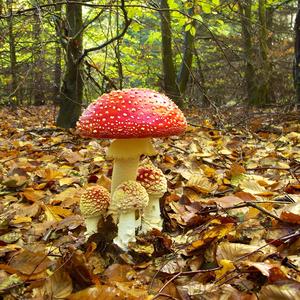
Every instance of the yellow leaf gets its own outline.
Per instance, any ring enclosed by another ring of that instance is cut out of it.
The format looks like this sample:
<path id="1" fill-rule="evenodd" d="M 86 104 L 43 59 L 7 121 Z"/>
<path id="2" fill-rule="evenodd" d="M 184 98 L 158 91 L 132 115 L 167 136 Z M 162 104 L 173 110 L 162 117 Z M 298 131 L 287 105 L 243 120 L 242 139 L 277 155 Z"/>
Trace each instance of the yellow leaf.
<path id="1" fill-rule="evenodd" d="M 218 262 L 221 267 L 222 265 L 222 269 L 218 270 L 215 271 L 216 277 L 216 279 L 218 279 L 228 272 L 229 272 L 235 269 L 235 267 L 233 263 L 229 260 L 225 259 L 223 259 Z"/>
<path id="2" fill-rule="evenodd" d="M 68 209 L 63 208 L 59 206 L 46 205 L 48 206 L 46 206 L 47 210 L 49 210 L 52 214 L 53 215 L 58 216 L 63 218 L 72 215 L 72 211 Z"/>
<path id="3" fill-rule="evenodd" d="M 197 241 L 192 242 L 187 248 L 187 252 L 191 252 L 196 250 L 200 248 L 204 245 L 210 242 L 214 239 L 218 239 L 217 240 L 222 238 L 229 233 L 232 229 L 234 224 L 232 223 L 228 223 L 226 224 L 219 224 L 215 225 L 202 233 Z"/>
<path id="4" fill-rule="evenodd" d="M 59 180 L 60 187 L 61 186 L 66 185 L 70 185 L 75 182 L 78 182 L 78 178 L 70 177 L 65 177 L 67 178 L 63 178 Z"/>
<path id="5" fill-rule="evenodd" d="M 186 186 L 191 188 L 199 192 L 204 193 L 210 193 L 216 189 L 217 187 L 217 185 L 210 182 L 208 178 L 202 175 L 195 175 L 191 177 L 186 184 Z"/>
<path id="6" fill-rule="evenodd" d="M 244 180 L 244 181 L 240 183 L 240 188 L 245 192 L 252 194 L 261 194 L 266 192 L 265 188 L 262 186 L 257 182 L 253 180 Z"/>
<path id="7" fill-rule="evenodd" d="M 97 156 L 94 158 L 94 162 L 100 162 L 105 161 L 105 158 L 102 156 Z"/>
<path id="8" fill-rule="evenodd" d="M 37 175 L 46 180 L 46 181 L 50 181 L 58 179 L 63 177 L 63 174 L 55 169 L 47 168 L 48 169 L 44 169 L 37 172 Z"/>
<path id="9" fill-rule="evenodd" d="M 18 224 L 23 223 L 32 222 L 32 221 L 31 217 L 21 216 L 15 216 L 15 218 L 10 222 L 13 224 Z"/>

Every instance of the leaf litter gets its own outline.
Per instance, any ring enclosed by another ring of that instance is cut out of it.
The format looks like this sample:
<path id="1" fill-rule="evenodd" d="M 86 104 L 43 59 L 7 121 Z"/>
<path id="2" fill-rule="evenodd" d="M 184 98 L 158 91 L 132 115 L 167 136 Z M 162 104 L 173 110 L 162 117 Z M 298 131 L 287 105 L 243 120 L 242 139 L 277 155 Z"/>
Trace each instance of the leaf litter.
<path id="1" fill-rule="evenodd" d="M 115 225 L 110 221 L 98 224 L 99 233 L 93 236 L 86 243 L 84 236 L 84 222 L 79 210 L 79 197 L 88 186 L 99 184 L 109 189 L 112 165 L 104 156 L 110 141 L 104 140 L 92 140 L 79 138 L 73 130 L 65 131 L 55 127 L 51 118 L 54 114 L 51 107 L 36 108 L 32 107 L 30 115 L 26 110 L 4 108 L 0 109 L 0 116 L 3 121 L 0 125 L 0 293 L 3 299 L 133 299 L 300 299 L 300 133 L 300 125 L 295 118 L 267 119 L 262 123 L 259 116 L 246 119 L 248 123 L 241 123 L 238 114 L 226 114 L 227 120 L 220 124 L 220 118 L 189 112 L 190 126 L 184 136 L 153 141 L 160 154 L 150 159 L 164 172 L 168 180 L 168 191 L 161 200 L 164 228 L 163 233 L 155 230 L 146 235 L 140 235 L 127 253 L 121 253 L 112 243 L 116 230 Z"/>

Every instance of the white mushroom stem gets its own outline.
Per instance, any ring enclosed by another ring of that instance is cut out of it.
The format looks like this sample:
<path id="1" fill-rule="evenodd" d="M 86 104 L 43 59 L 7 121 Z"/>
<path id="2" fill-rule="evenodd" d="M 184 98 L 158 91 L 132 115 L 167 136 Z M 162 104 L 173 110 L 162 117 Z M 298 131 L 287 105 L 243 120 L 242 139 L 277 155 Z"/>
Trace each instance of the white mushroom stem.
<path id="1" fill-rule="evenodd" d="M 144 210 L 144 213 L 142 217 L 142 228 L 140 232 L 145 233 L 154 229 L 162 230 L 162 225 L 163 221 L 161 217 L 160 204 L 159 200 L 161 195 L 149 195 L 149 201 L 147 206 Z"/>
<path id="2" fill-rule="evenodd" d="M 125 159 L 121 159 L 115 158 L 113 167 L 112 180 L 111 191 L 113 195 L 113 193 L 117 187 L 119 185 L 123 182 L 129 180 L 136 180 L 138 164 L 139 164 L 140 155 L 134 157 Z"/>
<path id="3" fill-rule="evenodd" d="M 114 239 L 114 243 L 118 246 L 124 251 L 128 250 L 128 243 L 130 242 L 134 242 L 136 241 L 135 236 L 135 228 L 136 224 L 135 219 L 135 211 L 131 211 L 126 213 L 121 213 L 119 217 L 118 230 L 118 236 Z"/>
<path id="4" fill-rule="evenodd" d="M 86 232 L 85 233 L 87 240 L 92 234 L 97 233 L 98 229 L 98 227 L 97 227 L 100 216 L 99 215 L 97 216 L 89 217 L 85 217 Z"/>
<path id="5" fill-rule="evenodd" d="M 152 155 L 157 154 L 151 142 L 151 138 L 133 138 L 131 139 L 117 139 L 112 142 L 108 150 L 108 157 L 113 158 L 114 162 L 112 180 L 111 195 L 113 193 L 118 185 L 125 181 L 132 180 L 136 180 L 138 164 L 139 163 L 140 155 Z"/>
<path id="6" fill-rule="evenodd" d="M 112 142 L 108 150 L 107 154 L 109 158 L 113 158 L 114 160 L 112 179 L 111 188 L 111 194 L 112 196 L 117 187 L 122 183 L 129 180 L 136 180 L 138 166 L 140 155 L 155 155 L 156 152 L 151 142 L 150 138 L 134 138 L 130 139 L 117 139 Z M 112 214 L 115 221 L 117 220 L 117 216 L 118 212 L 115 211 L 116 206 L 117 206 L 112 197 L 112 200 L 109 209 L 109 214 Z"/>

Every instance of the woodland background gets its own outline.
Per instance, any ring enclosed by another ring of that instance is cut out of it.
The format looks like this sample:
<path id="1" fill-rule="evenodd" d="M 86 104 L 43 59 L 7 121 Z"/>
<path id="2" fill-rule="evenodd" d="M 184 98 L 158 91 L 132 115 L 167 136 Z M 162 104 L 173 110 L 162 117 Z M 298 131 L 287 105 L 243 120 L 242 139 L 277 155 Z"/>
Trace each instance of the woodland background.
<path id="1" fill-rule="evenodd" d="M 166 93 L 182 107 L 194 106 L 199 107 L 245 104 L 250 105 L 278 105 L 299 103 L 300 86 L 299 63 L 300 58 L 299 17 L 298 10 L 300 1 L 260 0 L 235 0 L 177 1 L 173 0 L 149 1 L 93 1 L 89 0 L 77 1 L 46 1 L 0 0 L 1 39 L 0 44 L 0 96 L 2 105 L 29 105 L 56 104 L 60 109 L 56 125 L 67 128 L 74 126 L 83 107 L 100 95 L 113 89 L 120 89 L 128 87 L 146 87 L 156 89 Z M 295 97 L 295 87 L 298 93 Z"/>

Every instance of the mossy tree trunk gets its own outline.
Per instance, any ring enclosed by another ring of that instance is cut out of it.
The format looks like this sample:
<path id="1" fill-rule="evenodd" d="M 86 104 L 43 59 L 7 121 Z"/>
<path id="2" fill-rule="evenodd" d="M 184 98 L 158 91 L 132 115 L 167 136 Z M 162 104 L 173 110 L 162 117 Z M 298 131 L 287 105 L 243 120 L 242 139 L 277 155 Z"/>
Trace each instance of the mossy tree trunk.
<path id="1" fill-rule="evenodd" d="M 167 0 L 160 0 L 160 7 L 161 8 L 160 15 L 161 23 L 162 45 L 162 55 L 163 77 L 163 81 L 164 89 L 167 95 L 181 108 L 184 106 L 183 96 L 187 88 L 188 81 L 190 77 L 191 73 L 192 63 L 193 59 L 193 55 L 194 35 L 192 35 L 190 31 L 185 31 L 184 41 L 182 55 L 181 65 L 178 74 L 177 74 L 175 65 L 173 60 L 172 37 L 172 30 L 171 17 L 168 2 Z M 188 13 L 191 17 L 194 13 L 194 1 L 189 1 L 192 3 L 192 7 L 188 11 Z"/>
<path id="2" fill-rule="evenodd" d="M 171 23 L 171 19 L 168 2 L 167 0 L 161 0 L 160 5 L 161 10 L 160 13 L 161 24 L 162 44 L 162 56 L 163 78 L 164 92 L 172 99 L 181 107 L 183 106 L 183 102 L 181 98 L 179 88 L 176 81 L 176 72 L 175 65 L 173 61 L 172 36 Z"/>
<path id="3" fill-rule="evenodd" d="M 55 56 L 54 75 L 54 82 L 52 100 L 55 103 L 57 103 L 59 99 L 60 94 L 60 90 L 62 73 L 61 63 L 62 55 L 62 47 L 60 42 L 59 39 L 56 43 L 55 50 Z M 61 20 L 61 12 L 62 8 L 61 4 L 56 4 L 55 7 L 55 17 L 57 20 L 57 24 L 59 24 L 59 20 Z M 58 2 L 58 0 L 55 1 Z"/>
<path id="4" fill-rule="evenodd" d="M 64 49 L 65 49 L 66 61 L 65 69 L 59 102 L 60 108 L 56 123 L 59 126 L 65 128 L 71 128 L 76 126 L 76 123 L 81 113 L 81 107 L 83 95 L 83 74 L 82 67 L 79 61 L 82 54 L 82 27 L 83 23 L 82 18 L 82 7 L 80 4 L 68 3 L 66 5 L 66 22 L 65 39 L 66 43 Z"/>
<path id="5" fill-rule="evenodd" d="M 13 2 L 12 0 L 7 0 L 6 3 L 10 17 L 7 19 L 8 25 L 9 44 L 10 58 L 10 88 L 9 101 L 13 104 L 21 104 L 21 100 L 19 96 L 18 88 L 17 83 L 17 63 L 16 50 L 15 37 L 13 25 L 13 16 L 12 12 Z"/>
<path id="6" fill-rule="evenodd" d="M 181 95 L 185 93 L 190 75 L 191 75 L 191 71 L 193 59 L 193 58 L 194 37 L 191 33 L 191 31 L 186 31 L 184 36 L 183 53 L 181 65 L 178 75 L 177 80 L 179 88 Z M 194 12 L 194 6 L 192 6 L 188 11 L 188 15 L 193 16 Z M 195 29 L 195 22 L 192 22 L 192 27 L 193 25 Z"/>
<path id="7" fill-rule="evenodd" d="M 296 17 L 295 22 L 294 31 L 295 29 L 295 46 L 294 53 L 295 51 L 294 70 L 294 78 L 296 93 L 296 99 L 298 108 L 300 109 L 300 0 L 298 0 L 298 8 Z"/>
<path id="8" fill-rule="evenodd" d="M 256 79 L 255 68 L 253 64 L 254 60 L 254 50 L 252 38 L 252 25 L 251 21 L 252 13 L 252 0 L 246 0 L 244 1 L 242 0 L 238 2 L 239 4 L 239 11 L 241 20 L 242 33 L 244 50 L 245 60 L 245 80 L 247 96 L 247 103 L 252 104 L 257 104 L 258 99 L 257 94 L 258 90 L 257 88 Z"/>
<path id="9" fill-rule="evenodd" d="M 34 15 L 33 28 L 32 36 L 35 41 L 35 47 L 33 47 L 32 57 L 33 61 L 33 74 L 32 72 L 33 80 L 32 94 L 33 104 L 36 106 L 43 105 L 45 102 L 45 95 L 44 90 L 45 90 L 43 77 L 44 71 L 44 52 L 43 45 L 41 37 L 42 30 L 41 23 L 41 16 L 39 11 L 36 11 Z"/>
<path id="10" fill-rule="evenodd" d="M 259 0 L 258 13 L 260 29 L 259 30 L 259 40 L 260 66 L 258 75 L 260 80 L 259 79 L 258 98 L 258 104 L 266 104 L 271 102 L 270 91 L 270 84 L 271 66 L 268 55 L 269 55 L 268 40 L 267 28 L 266 7 L 266 0 Z"/>

